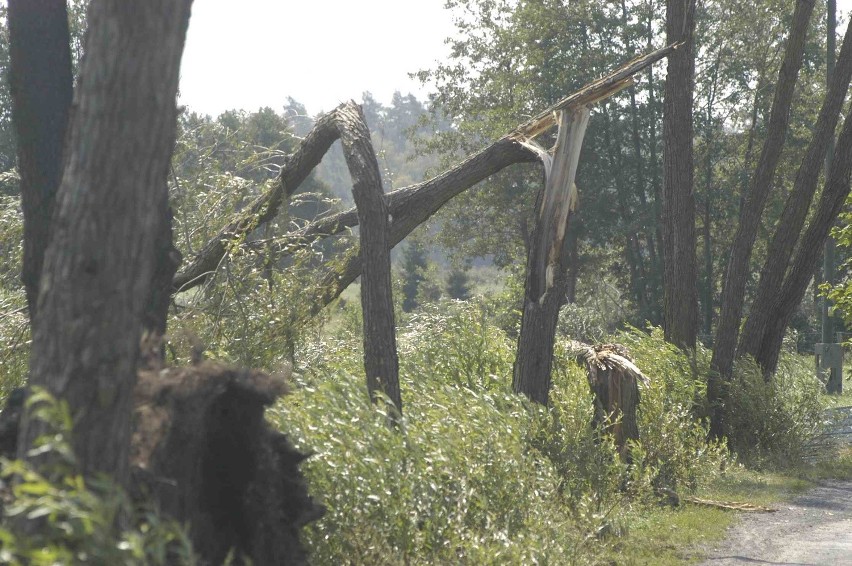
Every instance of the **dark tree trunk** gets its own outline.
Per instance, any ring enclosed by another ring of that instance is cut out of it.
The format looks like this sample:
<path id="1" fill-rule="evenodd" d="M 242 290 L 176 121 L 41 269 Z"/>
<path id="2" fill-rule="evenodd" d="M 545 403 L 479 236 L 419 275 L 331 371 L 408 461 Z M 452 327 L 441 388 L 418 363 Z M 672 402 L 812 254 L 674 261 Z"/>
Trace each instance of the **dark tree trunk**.
<path id="1" fill-rule="evenodd" d="M 666 0 L 666 34 L 668 43 L 683 41 L 682 45 L 668 59 L 668 71 L 665 87 L 663 126 L 664 134 L 664 174 L 662 214 L 663 220 L 664 280 L 664 329 L 666 340 L 682 348 L 695 349 L 698 324 L 697 284 L 693 148 L 694 33 L 694 2 L 687 0 Z"/>
<path id="2" fill-rule="evenodd" d="M 538 210 L 528 259 L 521 327 L 513 375 L 513 390 L 541 404 L 547 404 L 551 379 L 552 360 L 555 334 L 559 311 L 565 300 L 566 263 L 563 252 L 565 235 L 571 213 L 576 205 L 576 187 L 574 183 L 582 143 L 589 117 L 589 107 L 583 107 L 562 111 L 553 162 L 545 165 L 545 186 L 539 197 Z"/>
<path id="3" fill-rule="evenodd" d="M 850 172 L 852 172 L 852 112 L 845 120 L 828 177 L 815 213 L 803 235 L 780 291 L 771 305 L 773 316 L 764 333 L 760 348 L 754 357 L 767 375 L 773 373 L 776 369 L 785 331 L 790 318 L 801 301 L 820 258 L 820 252 L 839 213 L 850 191 Z"/>
<path id="4" fill-rule="evenodd" d="M 371 143 L 369 131 L 360 108 L 350 102 L 339 109 L 338 128 L 347 163 L 353 182 L 353 194 L 356 205 L 360 230 L 360 256 L 362 261 L 361 294 L 363 314 L 364 356 L 368 390 L 373 401 L 377 392 L 387 395 L 401 414 L 402 404 L 399 383 L 390 265 L 390 235 L 388 209 L 382 187 L 379 166 Z"/>
<path id="5" fill-rule="evenodd" d="M 143 329 L 151 335 L 161 337 L 166 334 L 168 311 L 172 295 L 172 282 L 181 261 L 181 254 L 175 247 L 173 242 L 172 219 L 172 211 L 169 204 L 168 187 L 163 187 L 156 206 L 158 210 L 158 225 L 154 232 L 154 272 L 151 284 L 150 294 L 143 321 Z M 161 350 L 160 355 L 164 355 L 165 351 Z"/>
<path id="6" fill-rule="evenodd" d="M 743 310 L 746 281 L 749 273 L 749 262 L 762 215 L 774 178 L 788 128 L 790 108 L 799 71 L 809 22 L 814 5 L 812 0 L 798 0 L 793 16 L 793 27 L 788 38 L 770 115 L 766 139 L 749 190 L 744 199 L 727 266 L 721 300 L 719 319 L 713 343 L 714 347 L 708 384 L 708 398 L 710 405 L 710 433 L 717 437 L 723 435 L 722 418 L 722 407 L 724 402 L 723 385 L 731 376 L 740 322 Z"/>
<path id="7" fill-rule="evenodd" d="M 817 185 L 820 169 L 823 165 L 829 145 L 833 139 L 840 113 L 852 76 L 852 22 L 847 29 L 840 55 L 816 123 L 813 136 L 797 173 L 792 191 L 788 196 L 768 249 L 767 258 L 762 268 L 756 294 L 739 342 L 738 355 L 757 356 L 768 325 L 772 325 L 777 313 L 772 310 L 772 305 L 778 297 L 796 244 L 802 231 Z"/>
<path id="8" fill-rule="evenodd" d="M 61 179 L 63 145 L 71 103 L 73 86 L 68 17 L 65 0 L 10 0 L 8 6 L 10 81 L 13 119 L 17 138 L 18 164 L 21 180 L 21 197 L 24 220 L 24 250 L 22 276 L 25 289 L 31 324 L 35 320 L 38 286 L 45 252 L 49 239 L 51 218 L 55 197 Z"/>
<path id="9" fill-rule="evenodd" d="M 73 447 L 84 474 L 104 472 L 121 484 L 127 484 L 132 401 L 141 332 L 155 267 L 154 243 L 162 212 L 161 201 L 176 131 L 176 96 L 180 62 L 190 11 L 191 0 L 153 0 L 142 3 L 94 0 L 89 7 L 86 43 L 66 150 L 68 156 L 57 197 L 51 241 L 45 257 L 32 350 L 30 384 L 44 387 L 68 402 L 75 424 Z M 25 416 L 18 446 L 19 456 L 26 457 L 34 439 L 44 430 L 42 424 Z"/>

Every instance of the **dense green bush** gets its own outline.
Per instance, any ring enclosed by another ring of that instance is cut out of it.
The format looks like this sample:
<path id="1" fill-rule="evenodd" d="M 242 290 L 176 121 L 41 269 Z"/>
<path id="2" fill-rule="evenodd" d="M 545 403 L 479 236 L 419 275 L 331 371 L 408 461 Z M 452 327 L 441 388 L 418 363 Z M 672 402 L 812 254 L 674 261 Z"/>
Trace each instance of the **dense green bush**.
<path id="1" fill-rule="evenodd" d="M 0 264 L 0 405 L 5 399 L 11 390 L 21 385 L 27 373 L 30 334 L 25 295 L 20 277 L 21 271 L 23 247 L 23 220 L 19 198 L 2 194 L 4 188 L 11 184 L 17 191 L 17 174 L 13 172 L 0 173 L 0 257 L 5 258 Z"/>
<path id="2" fill-rule="evenodd" d="M 413 564 L 420 563 L 592 563 L 610 542 L 603 532 L 622 533 L 630 510 L 652 498 L 654 481 L 688 490 L 717 475 L 725 449 L 705 442 L 706 429 L 694 420 L 703 400 L 703 389 L 694 371 L 695 361 L 662 344 L 660 335 L 633 331 L 618 338 L 633 347 L 639 364 L 647 362 L 652 384 L 643 394 L 642 441 L 633 448 L 634 466 L 619 461 L 613 442 L 591 429 L 592 401 L 584 371 L 565 358 L 559 345 L 550 407 L 535 406 L 510 391 L 514 342 L 493 322 L 500 317 L 493 304 L 481 300 L 425 306 L 399 329 L 404 416 L 397 428 L 388 427 L 387 405 L 372 406 L 367 398 L 360 355 L 360 339 L 354 312 L 334 325 L 335 330 L 300 350 L 293 393 L 272 410 L 272 419 L 293 436 L 299 448 L 316 454 L 305 466 L 311 491 L 329 507 L 326 517 L 308 529 L 306 541 L 315 563 Z"/>
<path id="3" fill-rule="evenodd" d="M 710 352 L 699 345 L 698 350 L 690 356 L 665 341 L 661 330 L 657 328 L 648 333 L 633 329 L 621 333 L 614 338 L 629 348 L 637 365 L 650 379 L 649 386 L 642 389 L 638 416 L 645 464 L 655 468 L 654 478 L 656 484 L 674 489 L 694 489 L 710 481 L 719 471 L 726 456 L 725 446 L 707 441 L 706 376 L 709 371 Z"/>
<path id="4" fill-rule="evenodd" d="M 726 432 L 732 448 L 743 462 L 757 466 L 789 466 L 800 462 L 807 454 L 808 445 L 821 431 L 823 421 L 821 392 L 823 388 L 815 376 L 811 359 L 785 351 L 782 355 L 777 371 L 771 380 L 765 380 L 759 366 L 751 359 L 738 360 L 728 394 L 728 403 L 725 408 Z"/>

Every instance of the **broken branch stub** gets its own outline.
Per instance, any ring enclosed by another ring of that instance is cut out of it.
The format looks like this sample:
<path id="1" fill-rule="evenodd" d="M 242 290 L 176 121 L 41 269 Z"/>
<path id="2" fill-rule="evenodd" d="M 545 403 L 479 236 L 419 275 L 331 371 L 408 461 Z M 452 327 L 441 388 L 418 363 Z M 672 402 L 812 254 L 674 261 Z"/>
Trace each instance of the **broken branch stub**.
<path id="1" fill-rule="evenodd" d="M 590 388 L 594 396 L 595 410 L 592 423 L 594 427 L 602 427 L 604 432 L 612 434 L 620 455 L 629 460 L 628 442 L 639 440 L 637 413 L 640 397 L 640 386 L 647 387 L 650 381 L 634 363 L 628 349 L 620 344 L 604 344 L 591 346 L 571 339 L 567 346 L 568 355 L 585 367 Z"/>

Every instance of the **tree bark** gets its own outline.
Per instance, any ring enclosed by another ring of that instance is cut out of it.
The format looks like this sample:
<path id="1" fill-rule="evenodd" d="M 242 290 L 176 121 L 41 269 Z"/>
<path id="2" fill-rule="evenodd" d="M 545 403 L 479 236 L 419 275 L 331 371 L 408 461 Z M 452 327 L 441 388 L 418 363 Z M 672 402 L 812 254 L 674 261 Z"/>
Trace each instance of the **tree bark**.
<path id="1" fill-rule="evenodd" d="M 532 244 L 528 257 L 523 313 L 513 376 L 513 390 L 541 404 L 547 405 L 550 385 L 554 339 L 559 310 L 565 299 L 566 264 L 563 254 L 565 234 L 571 213 L 576 208 L 577 190 L 574 184 L 582 143 L 589 117 L 589 107 L 582 107 L 562 111 L 553 159 L 549 162 L 549 156 L 542 156 L 545 163 L 545 188 L 541 194 L 536 224 L 533 230 Z"/>
<path id="2" fill-rule="evenodd" d="M 788 128 L 790 108 L 799 71 L 809 22 L 813 9 L 813 0 L 798 0 L 793 16 L 793 27 L 788 38 L 770 114 L 766 139 L 748 192 L 745 196 L 733 242 L 724 280 L 719 318 L 714 339 L 714 347 L 708 384 L 708 398 L 710 405 L 710 433 L 717 437 L 723 434 L 722 422 L 723 384 L 730 378 L 743 308 L 745 289 L 751 255 L 761 218 L 779 160 Z"/>
<path id="3" fill-rule="evenodd" d="M 73 85 L 68 18 L 65 0 L 9 0 L 8 11 L 10 70 L 9 76 L 13 119 L 17 141 L 22 208 L 24 219 L 24 247 L 22 277 L 26 293 L 31 325 L 35 319 L 39 284 L 45 250 L 48 244 L 54 200 L 61 179 L 63 146 L 72 98 Z"/>
<path id="4" fill-rule="evenodd" d="M 665 85 L 663 127 L 664 131 L 663 234 L 664 264 L 664 330 L 666 340 L 682 348 L 695 349 L 698 324 L 697 282 L 694 185 L 693 178 L 693 125 L 694 55 L 694 2 L 690 0 L 667 0 L 666 21 L 667 43 L 682 41 L 683 45 L 668 58 L 668 72 Z"/>
<path id="5" fill-rule="evenodd" d="M 95 0 L 89 6 L 86 43 L 66 150 L 68 155 L 57 198 L 53 234 L 45 256 L 32 349 L 30 384 L 43 387 L 68 402 L 75 425 L 73 447 L 85 475 L 101 472 L 112 475 L 119 484 L 127 484 L 133 390 L 143 319 L 154 270 L 154 233 L 161 221 L 158 203 L 164 188 L 176 131 L 176 95 L 181 57 L 192 0 L 153 0 L 142 3 Z M 33 441 L 44 431 L 43 424 L 25 416 L 18 445 L 19 456 L 26 458 Z"/>
<path id="6" fill-rule="evenodd" d="M 399 383 L 390 265 L 390 236 L 388 211 L 382 186 L 379 167 L 370 139 L 370 133 L 360 108 L 353 101 L 340 108 L 337 124 L 346 160 L 353 182 L 353 194 L 357 209 L 360 232 L 360 254 L 362 262 L 361 293 L 363 316 L 364 359 L 368 390 L 373 401 L 377 392 L 387 395 L 401 415 L 402 405 Z"/>
<path id="7" fill-rule="evenodd" d="M 833 139 L 840 113 L 852 76 L 852 22 L 850 22 L 830 84 L 821 108 L 810 144 L 797 172 L 793 188 L 788 196 L 768 249 L 766 260 L 762 268 L 756 294 L 739 342 L 738 355 L 757 356 L 767 327 L 774 324 L 773 320 L 777 315 L 771 307 L 780 292 L 795 246 L 799 239 L 816 189 L 820 169 L 823 165 L 829 145 Z"/>
<path id="8" fill-rule="evenodd" d="M 767 375 L 775 372 L 785 332 L 790 318 L 801 301 L 820 258 L 820 252 L 840 211 L 850 191 L 850 174 L 852 170 L 852 112 L 845 120 L 828 177 L 815 213 L 803 235 L 782 288 L 770 307 L 774 315 L 767 327 L 755 359 Z"/>

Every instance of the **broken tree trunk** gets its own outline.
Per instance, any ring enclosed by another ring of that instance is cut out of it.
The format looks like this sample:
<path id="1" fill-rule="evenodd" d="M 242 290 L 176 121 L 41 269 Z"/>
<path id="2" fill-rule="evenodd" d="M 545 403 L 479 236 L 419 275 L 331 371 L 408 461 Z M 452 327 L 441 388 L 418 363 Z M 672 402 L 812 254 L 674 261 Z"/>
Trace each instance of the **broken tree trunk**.
<path id="1" fill-rule="evenodd" d="M 678 45 L 672 45 L 635 59 L 562 100 L 454 168 L 427 182 L 401 189 L 384 198 L 384 216 L 389 217 L 390 229 L 385 228 L 384 240 L 388 251 L 454 196 L 492 174 L 513 163 L 533 160 L 536 155 L 547 164 L 551 158 L 541 149 L 530 151 L 532 139 L 551 128 L 558 120 L 562 120 L 553 171 L 547 175 L 549 188 L 542 199 L 537 247 L 530 256 L 530 270 L 524 316 L 526 332 L 521 333 L 513 383 L 515 389 L 542 403 L 547 403 L 555 326 L 563 294 L 553 285 L 564 276 L 562 250 L 567 220 L 577 196 L 573 185 L 582 139 L 589 116 L 588 106 L 633 84 L 633 75 L 671 53 Z M 174 280 L 174 291 L 186 290 L 210 276 L 225 257 L 228 245 L 275 217 L 280 206 L 319 162 L 332 143 L 346 131 L 347 103 L 322 118 L 285 163 L 272 187 L 214 237 Z M 381 240 L 381 226 L 370 228 L 364 222 L 370 208 L 372 217 L 381 205 L 365 187 L 360 198 L 356 189 L 357 212 L 348 211 L 317 222 L 294 234 L 290 239 L 291 249 L 362 223 L 362 246 L 365 232 L 373 234 L 366 241 Z M 362 249 L 325 275 L 323 289 L 313 308 L 317 310 L 338 296 L 363 270 L 371 254 Z M 375 332 L 392 337 L 374 351 L 387 353 L 392 343 L 393 318 L 390 312 L 390 333 L 384 333 L 385 325 L 376 326 L 365 319 L 365 340 Z M 397 366 L 395 355 L 376 364 L 376 383 L 385 384 L 397 377 L 389 375 L 387 367 Z M 376 161 L 372 149 L 364 147 L 359 159 L 347 152 L 347 162 L 355 179 L 354 167 L 366 167 L 364 160 Z M 370 291 L 362 288 L 362 301 L 367 309 Z M 369 375 L 371 371 L 365 347 L 365 364 Z M 394 389 L 381 387 L 390 396 Z"/>
<path id="2" fill-rule="evenodd" d="M 564 285 L 559 284 L 565 277 L 565 264 L 562 253 L 569 216 L 577 204 L 577 189 L 574 183 L 583 139 L 590 114 L 589 108 L 585 105 L 578 108 L 562 110 L 559 117 L 559 129 L 553 157 L 538 148 L 545 170 L 545 189 L 539 200 L 540 204 L 528 259 L 522 319 L 513 376 L 513 390 L 541 404 L 547 404 L 550 385 L 554 340 L 559 310 L 564 301 Z"/>
<path id="3" fill-rule="evenodd" d="M 621 457 L 629 460 L 629 441 L 639 440 L 637 413 L 640 397 L 639 385 L 649 386 L 649 380 L 634 363 L 627 348 L 619 344 L 607 344 L 592 346 L 576 341 L 569 341 L 567 354 L 585 366 L 590 387 L 594 396 L 595 410 L 592 424 L 596 427 L 602 427 L 605 432 L 612 434 Z"/>
<path id="4" fill-rule="evenodd" d="M 380 392 L 388 396 L 398 412 L 403 411 L 399 385 L 398 358 L 395 339 L 394 310 L 392 296 L 388 211 L 382 186 L 378 163 L 371 143 L 369 131 L 361 110 L 353 101 L 340 107 L 337 123 L 346 161 L 353 181 L 353 194 L 356 204 L 360 229 L 360 254 L 362 261 L 361 296 L 363 315 L 364 360 L 369 395 L 374 402 L 376 393 Z"/>
<path id="5" fill-rule="evenodd" d="M 393 191 L 386 196 L 391 221 L 391 245 L 395 245 L 454 196 L 508 166 L 516 163 L 536 161 L 536 155 L 519 144 L 516 140 L 533 138 L 551 128 L 555 123 L 554 113 L 561 109 L 591 104 L 632 84 L 632 76 L 668 55 L 679 46 L 671 45 L 634 59 L 555 104 L 494 143 L 433 179 Z M 296 149 L 286 160 L 271 187 L 213 237 L 175 276 L 173 286 L 175 292 L 186 290 L 201 284 L 214 273 L 227 254 L 228 246 L 274 218 L 282 205 L 318 164 L 338 136 L 335 125 L 342 106 L 320 118 Z M 317 221 L 284 237 L 282 250 L 285 254 L 319 239 L 338 234 L 358 225 L 356 209 L 349 210 Z"/>

